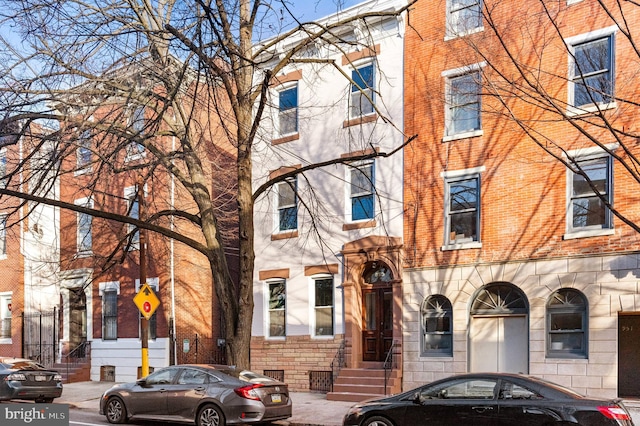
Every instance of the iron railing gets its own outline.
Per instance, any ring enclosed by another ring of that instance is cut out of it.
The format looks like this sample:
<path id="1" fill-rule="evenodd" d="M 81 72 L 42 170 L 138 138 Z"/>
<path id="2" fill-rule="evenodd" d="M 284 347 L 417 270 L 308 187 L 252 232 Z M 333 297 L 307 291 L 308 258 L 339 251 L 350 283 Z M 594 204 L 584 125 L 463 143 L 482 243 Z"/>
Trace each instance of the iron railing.
<path id="1" fill-rule="evenodd" d="M 398 344 L 395 339 L 392 344 L 387 353 L 384 363 L 384 392 L 387 396 L 388 381 L 391 371 L 395 368 L 397 368 L 397 360 L 395 356 L 395 350 Z"/>
<path id="2" fill-rule="evenodd" d="M 22 356 L 36 361 L 48 367 L 52 366 L 56 361 L 57 357 L 59 332 L 59 311 L 54 307 L 51 311 L 46 312 L 22 313 Z"/>
<path id="3" fill-rule="evenodd" d="M 75 367 L 80 364 L 85 363 L 89 359 L 91 355 L 91 341 L 84 341 L 63 356 L 62 363 L 65 364 L 66 368 L 67 377 L 69 377 L 69 373 L 71 368 Z"/>
<path id="4" fill-rule="evenodd" d="M 346 365 L 345 358 L 345 342 L 346 341 L 342 340 L 334 358 L 331 363 L 331 372 L 332 370 L 331 379 L 331 384 L 330 386 L 332 392 L 333 390 L 333 385 L 337 376 L 342 368 Z"/>

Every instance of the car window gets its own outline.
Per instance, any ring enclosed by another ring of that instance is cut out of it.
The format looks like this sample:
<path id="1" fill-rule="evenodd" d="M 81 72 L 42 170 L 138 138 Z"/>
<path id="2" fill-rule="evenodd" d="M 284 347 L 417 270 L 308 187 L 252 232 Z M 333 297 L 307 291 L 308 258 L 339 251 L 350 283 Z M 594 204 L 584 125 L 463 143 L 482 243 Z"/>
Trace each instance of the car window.
<path id="1" fill-rule="evenodd" d="M 176 368 L 167 368 L 151 374 L 146 378 L 146 385 L 163 384 L 168 384 L 172 382 L 175 376 L 178 371 Z"/>
<path id="2" fill-rule="evenodd" d="M 198 370 L 185 369 L 181 374 L 178 379 L 177 384 L 206 384 L 208 381 L 208 375 L 204 372 Z"/>
<path id="3" fill-rule="evenodd" d="M 439 384 L 425 388 L 421 392 L 420 397 L 423 399 L 494 399 L 494 391 L 496 384 L 496 380 L 478 379 L 463 379 Z"/>
<path id="4" fill-rule="evenodd" d="M 509 400 L 510 399 L 542 399 L 543 397 L 535 392 L 519 385 L 506 381 L 504 381 L 501 387 L 501 390 L 499 394 L 499 399 Z"/>

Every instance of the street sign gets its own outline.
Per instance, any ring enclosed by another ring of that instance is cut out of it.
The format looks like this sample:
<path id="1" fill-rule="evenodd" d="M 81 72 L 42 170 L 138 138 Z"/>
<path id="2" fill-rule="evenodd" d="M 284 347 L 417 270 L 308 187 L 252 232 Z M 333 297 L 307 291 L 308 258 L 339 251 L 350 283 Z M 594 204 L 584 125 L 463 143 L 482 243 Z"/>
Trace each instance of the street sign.
<path id="1" fill-rule="evenodd" d="M 145 319 L 149 320 L 158 307 L 160 303 L 160 301 L 153 290 L 149 285 L 145 283 L 140 289 L 138 293 L 134 296 L 133 300 L 136 305 L 141 313 L 145 318 Z"/>

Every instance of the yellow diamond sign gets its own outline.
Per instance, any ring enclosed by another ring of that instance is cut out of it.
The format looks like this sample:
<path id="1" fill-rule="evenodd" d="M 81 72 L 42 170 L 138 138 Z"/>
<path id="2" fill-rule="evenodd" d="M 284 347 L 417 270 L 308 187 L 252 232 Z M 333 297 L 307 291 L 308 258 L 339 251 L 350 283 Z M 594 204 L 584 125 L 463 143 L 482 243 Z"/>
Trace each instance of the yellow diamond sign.
<path id="1" fill-rule="evenodd" d="M 133 299 L 134 302 L 145 319 L 149 320 L 159 305 L 160 301 L 153 290 L 149 285 L 145 283 Z"/>

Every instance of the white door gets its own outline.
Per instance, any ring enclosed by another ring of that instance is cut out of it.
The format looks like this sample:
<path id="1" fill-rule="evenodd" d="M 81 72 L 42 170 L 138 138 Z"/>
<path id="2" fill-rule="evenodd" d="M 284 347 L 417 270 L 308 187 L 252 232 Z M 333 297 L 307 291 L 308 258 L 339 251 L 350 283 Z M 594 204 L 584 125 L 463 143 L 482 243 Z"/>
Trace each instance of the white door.
<path id="1" fill-rule="evenodd" d="M 489 372 L 528 373 L 528 332 L 526 316 L 505 316 L 503 317 L 472 317 L 469 336 L 469 344 L 470 372 Z"/>

